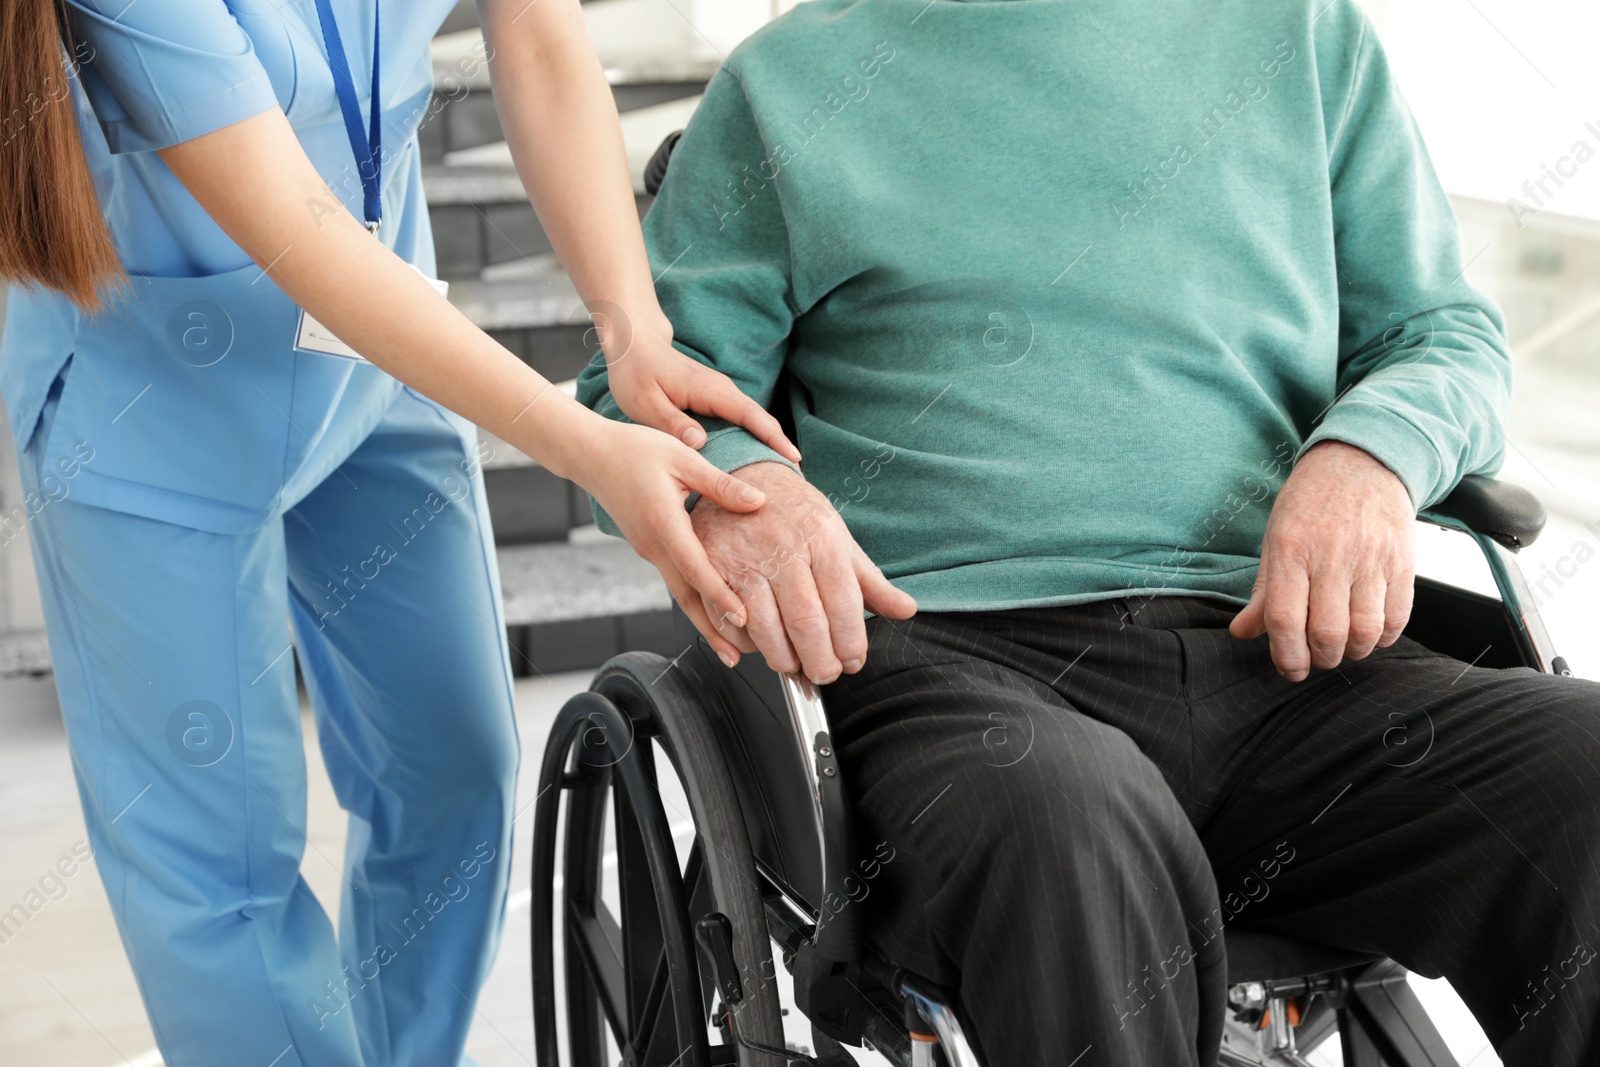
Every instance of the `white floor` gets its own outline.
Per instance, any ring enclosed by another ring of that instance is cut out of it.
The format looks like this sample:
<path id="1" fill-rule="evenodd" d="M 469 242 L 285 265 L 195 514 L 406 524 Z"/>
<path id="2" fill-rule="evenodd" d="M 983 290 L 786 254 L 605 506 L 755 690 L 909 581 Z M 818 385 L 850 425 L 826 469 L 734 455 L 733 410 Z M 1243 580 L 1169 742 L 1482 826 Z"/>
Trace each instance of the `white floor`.
<path id="1" fill-rule="evenodd" d="M 88 867 L 70 878 L 12 939 L 0 946 L 0 1063 L 8 1067 L 157 1067 L 160 1062 L 97 875 Z M 83 839 L 83 827 L 65 743 L 46 683 L 10 684 L 0 692 L 4 746 L 0 753 L 0 810 L 8 814 L 0 832 L 5 859 L 0 875 L 0 912 L 23 898 L 57 859 Z M 530 1014 L 527 829 L 531 821 L 531 806 L 518 817 L 512 896 L 503 945 L 493 974 L 481 997 L 469 1049 L 483 1067 L 531 1063 L 533 1038 Z M 307 714 L 307 756 L 312 774 L 304 874 L 320 898 L 336 908 L 340 878 L 337 863 L 343 852 L 344 819 L 324 774 Z M 520 796 L 531 798 L 544 738 L 562 701 L 588 684 L 589 671 L 521 681 L 517 685 L 518 726 L 525 749 Z"/>
<path id="2" fill-rule="evenodd" d="M 97 876 L 86 866 L 60 884 L 16 936 L 0 946 L 0 1065 L 65 1067 L 157 1067 L 160 1063 Z M 10 909 L 84 836 L 67 751 L 48 683 L 22 682 L 0 687 L 0 811 L 6 814 L 0 826 L 0 912 Z M 1577 674 L 1600 677 L 1600 567 L 1593 564 L 1600 541 L 1600 525 L 1586 527 L 1572 519 L 1555 518 L 1540 543 L 1523 554 L 1522 565 L 1531 577 L 1554 573 L 1539 599 L 1552 634 Z M 533 1063 L 528 966 L 527 834 L 532 810 L 525 807 L 517 822 L 515 886 L 501 955 L 479 1003 L 469 1050 L 483 1067 Z M 308 759 L 313 771 L 305 873 L 323 900 L 336 901 L 344 821 L 321 769 L 307 719 Z M 586 686 L 587 672 L 519 682 L 518 723 L 524 748 L 522 797 L 531 798 L 542 745 L 555 712 L 568 695 Z M 1464 1067 L 1491 1067 L 1500 1063 L 1479 1029 L 1445 983 L 1414 980 Z M 1478 567 L 1470 552 L 1459 553 L 1461 538 L 1428 536 L 1423 541 L 1425 569 L 1471 582 Z M 1340 1060 L 1323 1051 L 1316 1060 L 1331 1067 Z"/>

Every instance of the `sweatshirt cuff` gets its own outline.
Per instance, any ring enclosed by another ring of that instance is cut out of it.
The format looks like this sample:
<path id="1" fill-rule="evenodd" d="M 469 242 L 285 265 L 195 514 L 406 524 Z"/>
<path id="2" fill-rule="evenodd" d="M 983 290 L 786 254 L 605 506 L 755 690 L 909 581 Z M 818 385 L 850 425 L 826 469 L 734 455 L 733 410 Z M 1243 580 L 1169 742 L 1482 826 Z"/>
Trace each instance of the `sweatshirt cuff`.
<path id="1" fill-rule="evenodd" d="M 699 453 L 712 465 L 725 472 L 732 472 L 749 465 L 761 462 L 779 462 L 800 473 L 800 468 L 742 428 L 716 419 L 698 419 L 707 430 L 708 440 Z M 622 536 L 612 519 L 591 496 L 592 508 L 597 526 L 601 531 L 612 536 Z M 700 499 L 700 493 L 693 493 L 686 499 L 685 509 L 691 512 Z"/>
<path id="2" fill-rule="evenodd" d="M 726 473 L 748 465 L 760 462 L 779 462 L 799 472 L 797 466 L 743 428 L 712 419 L 701 419 L 702 424 L 707 431 L 708 440 L 700 450 L 701 455 L 714 466 Z"/>
<path id="3" fill-rule="evenodd" d="M 1344 400 L 1334 405 L 1300 450 L 1296 460 L 1317 443 L 1326 440 L 1343 442 L 1368 452 L 1401 480 L 1415 506 L 1419 511 L 1437 502 L 1453 486 L 1457 472 L 1448 471 L 1433 441 L 1405 417 L 1385 407 L 1359 400 Z"/>

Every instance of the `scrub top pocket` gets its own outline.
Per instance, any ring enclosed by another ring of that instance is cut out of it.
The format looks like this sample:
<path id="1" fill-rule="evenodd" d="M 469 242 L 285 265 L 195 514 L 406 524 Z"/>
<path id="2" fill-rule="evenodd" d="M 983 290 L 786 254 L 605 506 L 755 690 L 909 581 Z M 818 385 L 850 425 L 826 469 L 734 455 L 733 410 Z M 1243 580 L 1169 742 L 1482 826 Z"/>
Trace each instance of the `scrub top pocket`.
<path id="1" fill-rule="evenodd" d="M 82 318 L 76 331 L 71 364 L 44 457 L 47 466 L 67 458 L 73 448 L 85 444 L 95 453 L 75 488 L 84 502 L 219 532 L 241 532 L 259 525 L 272 513 L 284 484 L 295 403 L 295 354 L 290 346 L 299 312 L 295 304 L 254 264 L 206 277 L 132 277 L 128 289 L 99 314 Z"/>

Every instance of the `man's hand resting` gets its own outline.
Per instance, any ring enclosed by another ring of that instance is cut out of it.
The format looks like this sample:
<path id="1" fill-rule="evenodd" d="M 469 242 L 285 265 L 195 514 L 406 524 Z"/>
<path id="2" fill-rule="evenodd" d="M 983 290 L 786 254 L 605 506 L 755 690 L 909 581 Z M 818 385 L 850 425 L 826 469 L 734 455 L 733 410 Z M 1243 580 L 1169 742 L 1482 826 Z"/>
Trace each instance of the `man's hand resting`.
<path id="1" fill-rule="evenodd" d="M 734 514 L 703 498 L 692 511 L 693 527 L 714 566 L 743 601 L 748 619 L 746 628 L 733 627 L 716 610 L 707 610 L 718 630 L 744 652 L 760 650 L 774 669 L 785 672 L 801 671 L 819 685 L 860 669 L 868 648 L 862 607 L 886 617 L 904 620 L 916 612 L 915 600 L 894 588 L 853 539 L 837 511 L 824 496 L 789 467 L 771 461 L 740 467 L 737 477 L 766 493 L 766 504 L 758 512 Z"/>
<path id="2" fill-rule="evenodd" d="M 1413 599 L 1415 509 L 1401 480 L 1367 452 L 1344 443 L 1327 441 L 1315 445 L 1300 459 L 1274 503 L 1263 540 L 1261 567 L 1249 603 L 1230 624 L 1230 632 L 1244 640 L 1268 633 L 1273 662 L 1284 677 L 1297 682 L 1308 676 L 1310 668 L 1333 669 L 1345 658 L 1356 660 L 1395 642 L 1409 619 Z"/>

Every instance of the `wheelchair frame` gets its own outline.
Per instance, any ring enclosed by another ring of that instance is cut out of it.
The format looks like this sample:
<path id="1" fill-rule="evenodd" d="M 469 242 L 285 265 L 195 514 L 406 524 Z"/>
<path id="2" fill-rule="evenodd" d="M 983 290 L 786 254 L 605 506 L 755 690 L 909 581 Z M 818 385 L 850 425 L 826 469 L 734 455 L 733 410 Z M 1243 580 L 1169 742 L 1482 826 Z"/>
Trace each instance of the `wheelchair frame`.
<path id="1" fill-rule="evenodd" d="M 868 1044 L 902 1067 L 982 1067 L 955 1009 L 954 997 L 874 954 L 861 928 L 864 864 L 857 852 L 846 787 L 818 689 L 803 677 L 771 673 L 757 655 L 724 669 L 680 615 L 687 647 L 674 661 L 636 652 L 617 657 L 600 670 L 591 691 L 572 698 L 559 716 L 543 760 L 534 830 L 532 950 L 538 1067 L 558 1067 L 553 927 L 560 800 L 568 797 L 562 902 L 568 1025 L 575 1067 L 603 1067 L 608 1027 L 628 1067 L 738 1063 L 747 1067 L 852 1065 L 843 1044 Z M 1306 1064 L 1300 1046 L 1314 1047 L 1336 1030 L 1341 1034 L 1346 1067 L 1458 1067 L 1396 963 L 1241 929 L 1225 933 L 1230 965 L 1230 1019 L 1220 1057 L 1223 1067 Z M 1544 513 L 1532 493 L 1474 476 L 1420 519 L 1472 536 L 1488 563 L 1501 600 L 1419 578 L 1417 618 L 1461 618 L 1493 638 L 1480 652 L 1445 629 L 1414 636 L 1434 649 L 1485 664 L 1569 674 L 1537 615 L 1513 555 L 1543 529 Z M 651 754 L 659 746 L 685 784 L 695 836 L 687 864 L 680 869 Z M 770 955 L 772 942 L 781 945 L 799 1009 L 811 1024 L 816 1053 L 785 1047 Z M 621 917 L 613 920 L 599 897 L 607 795 L 613 801 Z M 754 758 L 740 721 L 781 715 L 766 736 L 787 751 Z M 723 1044 L 710 1045 L 708 1019 L 721 1030 Z"/>

